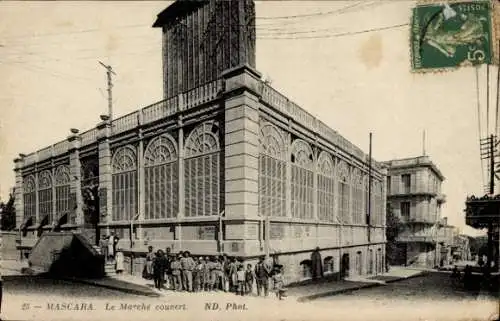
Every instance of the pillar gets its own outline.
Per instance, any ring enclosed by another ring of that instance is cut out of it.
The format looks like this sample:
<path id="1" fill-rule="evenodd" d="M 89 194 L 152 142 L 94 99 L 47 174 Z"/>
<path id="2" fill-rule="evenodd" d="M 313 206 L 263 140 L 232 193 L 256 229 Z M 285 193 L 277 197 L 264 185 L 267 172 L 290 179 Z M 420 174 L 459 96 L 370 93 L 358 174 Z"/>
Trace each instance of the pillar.
<path id="1" fill-rule="evenodd" d="M 317 160 L 318 160 L 319 153 L 312 158 L 314 158 L 313 171 L 313 219 L 317 222 L 315 223 L 319 223 L 318 208 L 318 168 L 317 164 L 318 164 Z M 317 231 L 317 235 L 316 239 L 318 240 L 318 225 L 316 225 Z M 315 144 L 317 147 L 317 136 L 315 136 Z M 313 149 L 313 153 L 314 151 L 316 149 Z"/>
<path id="2" fill-rule="evenodd" d="M 294 218 L 293 217 L 292 208 L 292 188 L 291 184 L 292 176 L 291 151 L 292 140 L 291 133 L 292 124 L 291 126 L 292 119 L 288 119 L 288 130 L 286 134 L 286 183 L 285 187 L 286 209 L 286 217 L 290 219 Z"/>
<path id="3" fill-rule="evenodd" d="M 36 225 L 40 223 L 39 204 L 39 174 L 37 166 L 37 165 L 35 162 L 34 169 L 34 174 L 33 174 L 35 181 L 35 221 L 35 225 Z"/>
<path id="4" fill-rule="evenodd" d="M 15 168 L 14 169 L 15 174 L 14 205 L 16 213 L 16 228 L 20 227 L 24 219 L 24 208 L 23 189 L 23 185 L 22 168 L 24 165 L 24 161 L 22 157 L 14 159 Z"/>
<path id="5" fill-rule="evenodd" d="M 52 166 L 51 170 L 52 176 L 52 219 L 48 224 L 52 226 L 56 224 L 56 218 L 57 208 L 56 210 L 57 205 L 56 190 L 56 185 L 55 181 L 56 177 L 55 178 L 56 173 L 56 169 L 54 165 L 54 161 L 52 159 Z"/>
<path id="6" fill-rule="evenodd" d="M 109 224 L 112 219 L 112 174 L 110 140 L 112 124 L 108 116 L 101 116 L 102 122 L 97 125 L 98 135 L 97 139 L 98 141 L 99 176 L 99 202 L 101 219 L 106 223 L 106 234 L 109 234 Z"/>
<path id="7" fill-rule="evenodd" d="M 223 75 L 226 84 L 224 96 L 225 104 L 224 146 L 225 182 L 225 215 L 226 231 L 225 240 L 229 240 L 233 245 L 224 248 L 232 253 L 229 255 L 242 255 L 246 252 L 243 246 L 246 246 L 245 239 L 252 240 L 247 243 L 254 243 L 254 250 L 257 246 L 257 233 L 252 232 L 258 228 L 257 221 L 260 220 L 258 213 L 258 184 L 259 172 L 258 168 L 259 156 L 259 120 L 260 74 L 247 65 L 225 71 Z M 245 220 L 251 218 L 251 222 Z"/>
<path id="8" fill-rule="evenodd" d="M 74 130 L 71 135 L 67 138 L 69 145 L 68 152 L 69 150 L 69 159 L 70 175 L 71 179 L 70 184 L 70 194 L 71 202 L 73 206 L 70 210 L 74 210 L 75 214 L 69 217 L 68 218 L 68 224 L 74 224 L 81 225 L 84 223 L 83 210 L 83 197 L 81 191 L 81 164 L 79 154 L 79 150 L 81 142 L 81 139 L 78 134 L 78 131 Z"/>
<path id="9" fill-rule="evenodd" d="M 178 121 L 179 130 L 178 133 L 178 202 L 178 206 L 177 221 L 179 222 L 184 219 L 185 215 L 185 188 L 184 165 L 184 133 L 183 126 L 182 115 L 180 115 Z M 179 243 L 179 249 L 182 249 L 182 230 L 180 224 L 175 225 L 175 231 L 174 235 L 175 241 Z"/>
<path id="10" fill-rule="evenodd" d="M 138 205 L 138 216 L 137 220 L 141 222 L 145 220 L 145 178 L 144 155 L 144 146 L 142 129 L 139 128 L 139 141 L 137 151 L 137 162 L 138 166 L 137 170 L 138 190 L 137 188 L 138 197 L 137 195 Z M 137 246 L 137 239 L 142 246 L 144 237 L 142 227 L 140 223 L 136 225 L 134 221 L 134 225 L 136 230 L 135 238 L 133 234 L 133 229 L 131 232 L 131 238 Z M 139 112 L 139 126 L 141 126 L 142 122 L 142 112 Z"/>

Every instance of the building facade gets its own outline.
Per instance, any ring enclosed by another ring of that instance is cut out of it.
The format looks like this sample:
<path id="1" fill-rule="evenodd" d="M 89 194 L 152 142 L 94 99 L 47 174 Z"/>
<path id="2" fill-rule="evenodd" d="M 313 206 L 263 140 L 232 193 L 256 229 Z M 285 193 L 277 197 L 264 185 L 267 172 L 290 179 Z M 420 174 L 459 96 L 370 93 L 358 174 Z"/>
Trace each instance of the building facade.
<path id="1" fill-rule="evenodd" d="M 392 264 L 401 265 L 413 265 L 427 267 L 433 267 L 440 264 L 441 258 L 441 252 L 444 248 L 445 231 L 441 216 L 441 206 L 445 202 L 445 198 L 441 191 L 441 187 L 444 177 L 438 169 L 427 156 L 412 158 L 384 162 L 388 169 L 387 184 L 387 201 L 393 212 L 399 219 L 403 227 L 397 239 L 398 257 Z"/>
<path id="2" fill-rule="evenodd" d="M 113 232 L 120 237 L 119 248 L 125 253 L 127 268 L 137 274 L 142 271 L 143 255 L 148 247 L 171 248 L 173 252 L 188 250 L 197 255 L 213 255 L 224 253 L 251 261 L 266 253 L 285 266 L 286 279 L 292 282 L 309 277 L 308 261 L 313 250 L 319 246 L 327 273 L 374 274 L 383 271 L 385 259 L 385 171 L 380 163 L 370 161 L 367 155 L 332 129 L 265 83 L 255 68 L 255 10 L 253 1 L 211 1 L 198 2 L 178 1 L 160 13 L 154 27 L 162 28 L 165 99 L 114 120 L 104 116 L 95 128 L 83 132 L 73 129 L 67 139 L 15 160 L 17 222 L 22 234 L 21 248 L 30 248 L 45 231 L 76 231 L 95 243 L 102 234 Z M 372 194 L 368 196 L 368 185 L 371 180 Z M 367 211 L 369 198 L 372 204 L 369 216 Z"/>

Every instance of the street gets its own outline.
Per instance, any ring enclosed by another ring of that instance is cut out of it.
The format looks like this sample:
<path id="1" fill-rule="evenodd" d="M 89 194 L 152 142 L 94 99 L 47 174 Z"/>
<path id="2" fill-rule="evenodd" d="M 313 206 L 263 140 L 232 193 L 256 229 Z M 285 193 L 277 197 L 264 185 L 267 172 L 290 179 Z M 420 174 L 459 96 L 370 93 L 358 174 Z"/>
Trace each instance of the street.
<path id="1" fill-rule="evenodd" d="M 16 279 L 5 282 L 5 290 L 2 320 L 30 319 L 43 320 L 94 320 L 111 317 L 141 320 L 164 320 L 166 315 L 177 320 L 198 318 L 202 313 L 205 320 L 232 320 L 236 317 L 241 320 L 270 319 L 285 320 L 365 320 L 380 316 L 380 320 L 400 320 L 402 316 L 417 320 L 444 320 L 487 319 L 491 317 L 496 307 L 496 299 L 476 294 L 471 294 L 455 289 L 450 285 L 449 274 L 441 273 L 433 273 L 429 275 L 392 283 L 382 286 L 329 297 L 305 303 L 298 303 L 291 297 L 279 302 L 272 293 L 269 298 L 241 297 L 224 293 L 174 293 L 167 291 L 159 298 L 132 295 L 97 287 L 67 282 L 33 278 Z"/>

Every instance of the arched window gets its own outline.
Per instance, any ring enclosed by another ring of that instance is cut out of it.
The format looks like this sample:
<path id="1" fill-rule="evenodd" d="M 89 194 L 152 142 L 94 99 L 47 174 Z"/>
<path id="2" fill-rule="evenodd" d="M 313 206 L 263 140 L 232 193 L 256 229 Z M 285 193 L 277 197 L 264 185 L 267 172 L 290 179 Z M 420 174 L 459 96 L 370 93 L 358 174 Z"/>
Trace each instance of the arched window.
<path id="1" fill-rule="evenodd" d="M 349 215 L 349 206 L 350 202 L 349 191 L 349 181 L 350 183 L 349 174 L 349 170 L 348 166 L 344 161 L 340 161 L 337 169 L 338 189 L 338 197 L 339 199 L 338 204 L 339 212 L 338 210 L 340 220 L 345 224 L 347 224 L 350 222 Z"/>
<path id="2" fill-rule="evenodd" d="M 333 273 L 334 271 L 334 259 L 332 256 L 328 256 L 324 258 L 324 263 L 323 263 L 325 275 L 327 273 Z"/>
<path id="3" fill-rule="evenodd" d="M 38 194 L 39 212 L 39 216 L 40 220 L 41 220 L 48 216 L 48 222 L 52 223 L 53 219 L 53 204 L 52 181 L 52 176 L 50 171 L 45 170 L 38 173 Z"/>
<path id="4" fill-rule="evenodd" d="M 56 168 L 54 180 L 55 182 L 56 204 L 56 219 L 69 212 L 70 208 L 69 209 L 70 197 L 70 172 L 69 167 L 65 165 L 61 165 Z"/>
<path id="5" fill-rule="evenodd" d="M 365 214 L 365 209 L 363 205 L 364 198 L 363 177 L 360 170 L 356 167 L 353 172 L 351 185 L 352 187 L 353 204 L 352 219 L 353 224 L 363 224 L 363 218 Z"/>
<path id="6" fill-rule="evenodd" d="M 335 193 L 334 195 L 335 179 L 334 164 L 329 154 L 325 152 L 321 152 L 318 158 L 317 167 L 317 187 L 318 209 L 318 217 L 320 221 L 331 222 L 335 222 Z"/>
<path id="7" fill-rule="evenodd" d="M 308 143 L 302 140 L 298 139 L 292 143 L 291 150 L 291 160 L 292 164 L 291 173 L 291 205 L 292 217 L 296 218 L 307 219 L 313 218 L 314 212 L 314 202 L 313 198 L 314 192 L 314 173 L 313 171 L 314 159 L 312 150 Z"/>
<path id="8" fill-rule="evenodd" d="M 23 197 L 24 213 L 24 217 L 27 218 L 32 217 L 33 223 L 36 223 L 36 187 L 34 175 L 30 175 L 23 178 Z"/>
<path id="9" fill-rule="evenodd" d="M 137 164 L 136 151 L 135 147 L 128 145 L 117 149 L 113 154 L 112 163 L 112 221 L 122 221 L 129 220 L 135 216 L 137 212 Z"/>
<path id="10" fill-rule="evenodd" d="M 147 146 L 144 154 L 145 176 L 145 220 L 172 218 L 177 216 L 178 208 L 178 154 L 176 144 L 173 138 L 166 133 L 151 140 Z"/>
<path id="11" fill-rule="evenodd" d="M 218 121 L 207 121 L 193 129 L 186 140 L 185 149 L 185 168 L 184 172 L 185 186 L 185 217 L 191 217 L 220 215 L 220 199 L 221 195 L 220 186 L 221 177 L 220 168 L 220 154 L 219 131 Z"/>
<path id="12" fill-rule="evenodd" d="M 371 223 L 374 225 L 382 225 L 384 220 L 383 205 L 382 191 L 383 185 L 380 181 L 374 180 L 372 184 L 372 211 L 371 209 L 372 214 Z"/>
<path id="13" fill-rule="evenodd" d="M 283 134 L 274 126 L 268 123 L 264 123 L 260 129 L 259 175 L 259 212 L 262 216 L 277 217 L 286 217 L 286 146 Z"/>

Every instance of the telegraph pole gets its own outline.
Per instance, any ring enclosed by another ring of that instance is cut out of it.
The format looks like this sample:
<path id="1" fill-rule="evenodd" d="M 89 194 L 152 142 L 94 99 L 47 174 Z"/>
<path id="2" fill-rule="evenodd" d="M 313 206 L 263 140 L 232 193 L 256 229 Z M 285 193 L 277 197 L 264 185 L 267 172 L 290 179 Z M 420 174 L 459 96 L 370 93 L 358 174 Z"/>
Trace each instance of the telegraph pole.
<path id="1" fill-rule="evenodd" d="M 370 131 L 369 138 L 369 154 L 368 175 L 368 205 L 366 219 L 366 224 L 368 227 L 368 242 L 372 241 L 371 240 L 371 215 L 372 207 L 371 209 L 372 191 L 372 134 Z"/>
<path id="2" fill-rule="evenodd" d="M 113 71 L 111 66 L 105 64 L 100 61 L 99 60 L 99 64 L 101 64 L 106 70 L 107 78 L 108 106 L 108 115 L 111 122 L 112 120 L 112 115 L 113 117 L 112 110 L 113 112 L 112 91 L 113 86 L 112 79 L 112 75 L 116 75 L 117 74 Z"/>

